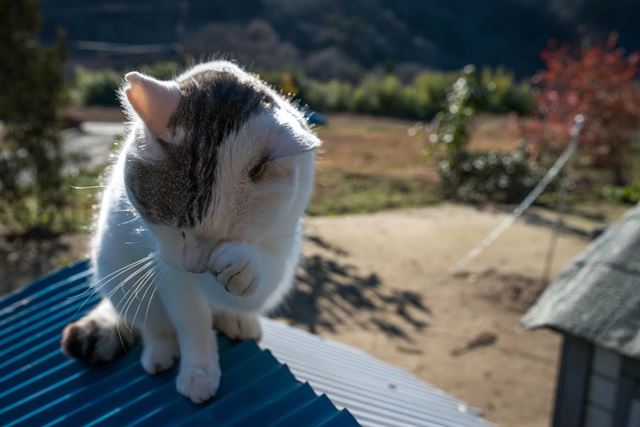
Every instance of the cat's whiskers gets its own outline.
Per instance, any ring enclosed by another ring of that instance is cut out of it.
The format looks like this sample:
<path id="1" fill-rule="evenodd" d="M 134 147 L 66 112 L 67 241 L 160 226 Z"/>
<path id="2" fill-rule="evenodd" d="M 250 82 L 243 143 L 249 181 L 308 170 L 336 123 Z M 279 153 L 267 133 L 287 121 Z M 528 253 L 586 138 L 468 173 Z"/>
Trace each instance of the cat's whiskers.
<path id="1" fill-rule="evenodd" d="M 146 287 L 155 272 L 152 268 L 142 279 L 128 299 L 123 308 L 123 317 L 126 319 L 129 311 L 137 300 L 138 302 L 138 307 L 140 307 L 143 301 L 137 296 L 147 289 Z M 132 322 L 127 322 L 129 330 L 130 332 L 135 324 L 135 315 L 131 321 Z"/>
<path id="2" fill-rule="evenodd" d="M 118 311 L 118 306 L 124 301 L 122 305 L 121 311 L 123 312 L 122 318 L 125 319 L 125 326 L 128 322 L 126 320 L 127 314 L 133 304 L 138 297 L 139 294 L 155 271 L 154 269 L 153 260 L 149 270 L 140 276 L 133 285 L 127 292 L 121 301 L 116 308 L 117 313 Z M 131 330 L 135 321 L 135 317 L 129 326 L 128 324 L 129 333 Z"/>
<path id="3" fill-rule="evenodd" d="M 144 261 L 148 256 L 143 258 L 136 260 L 127 265 L 116 270 L 103 277 L 99 280 L 91 285 L 81 293 L 81 294 L 69 297 L 70 299 L 83 298 L 87 292 L 95 293 L 100 289 L 102 285 L 95 286 L 115 275 L 119 275 L 125 271 L 134 267 Z"/>
<path id="4" fill-rule="evenodd" d="M 116 286 L 107 294 L 106 298 L 110 299 L 115 293 L 117 291 L 123 287 L 130 280 L 134 277 L 142 272 L 152 265 L 154 261 L 153 259 L 147 261 L 147 262 L 137 269 L 126 278 L 122 281 Z"/>
<path id="5" fill-rule="evenodd" d="M 120 223 L 118 223 L 119 227 L 121 225 L 125 225 L 133 222 L 139 219 L 140 218 L 139 216 L 135 216 L 135 217 Z"/>
<path id="6" fill-rule="evenodd" d="M 146 283 L 145 289 L 143 293 L 133 317 L 132 324 L 135 324 L 136 319 L 139 311 L 143 304 L 145 300 L 145 298 L 149 291 L 153 286 L 155 281 L 158 276 L 159 272 L 157 268 L 152 272 L 154 273 Z M 146 306 L 149 307 L 151 299 Z"/>
<path id="7" fill-rule="evenodd" d="M 145 317 L 143 322 L 143 326 L 147 325 L 146 324 L 146 322 L 149 312 L 150 306 L 154 296 L 157 289 L 157 286 L 155 286 L 155 282 L 160 275 L 163 271 L 165 266 L 162 264 L 160 264 L 158 269 L 158 273 L 154 278 L 152 283 L 153 287 L 153 290 L 149 298 L 145 314 Z"/>
<path id="8" fill-rule="evenodd" d="M 146 274 L 145 270 L 154 264 L 152 260 L 147 262 L 147 263 L 140 267 L 134 272 L 121 282 L 113 289 L 110 292 L 105 298 L 110 299 L 117 291 L 123 287 L 134 277 L 142 273 L 142 277 Z M 117 312 L 117 308 L 120 304 L 127 296 L 133 287 L 125 291 L 123 297 L 115 308 Z M 140 276 L 139 278 L 136 280 L 140 280 Z"/>
<path id="9" fill-rule="evenodd" d="M 135 261 L 108 274 L 107 276 L 103 277 L 91 285 L 90 289 L 98 291 L 117 277 L 125 273 L 135 267 L 151 259 L 152 255 L 150 254 L 146 256 Z"/>
<path id="10" fill-rule="evenodd" d="M 79 295 L 70 298 L 83 298 L 88 291 L 89 294 L 82 303 L 74 315 L 75 316 L 83 307 L 89 299 L 103 287 L 114 279 L 132 269 L 151 258 L 151 254 L 147 255 L 149 256 L 144 257 L 116 270 L 113 272 L 102 278 L 94 284 L 90 286 L 84 291 Z M 96 286 L 97 283 L 100 286 Z"/>

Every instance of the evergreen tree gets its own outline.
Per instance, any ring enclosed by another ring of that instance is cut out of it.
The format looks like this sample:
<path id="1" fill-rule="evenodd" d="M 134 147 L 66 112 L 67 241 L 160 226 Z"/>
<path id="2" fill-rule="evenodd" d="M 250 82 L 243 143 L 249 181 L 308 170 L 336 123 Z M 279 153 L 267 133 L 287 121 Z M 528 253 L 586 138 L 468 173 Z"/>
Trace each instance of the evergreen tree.
<path id="1" fill-rule="evenodd" d="M 40 27 L 40 6 L 38 0 L 0 0 L 0 13 L 3 23 L 0 27 L 0 105 L 0 205 L 0 218 L 6 228 L 18 227 L 25 228 L 51 228 L 56 223 L 60 210 L 66 199 L 63 177 L 64 160 L 59 135 L 60 124 L 56 111 L 64 101 L 65 95 L 62 66 L 65 55 L 61 35 L 52 46 L 44 47 L 38 44 L 37 38 Z"/>

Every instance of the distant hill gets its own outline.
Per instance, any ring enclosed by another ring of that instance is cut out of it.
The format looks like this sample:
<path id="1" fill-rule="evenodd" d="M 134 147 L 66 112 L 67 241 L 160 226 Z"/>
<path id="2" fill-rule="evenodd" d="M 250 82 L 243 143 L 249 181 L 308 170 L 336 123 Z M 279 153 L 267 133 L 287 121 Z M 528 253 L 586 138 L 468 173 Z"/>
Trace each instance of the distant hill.
<path id="1" fill-rule="evenodd" d="M 258 69 L 302 69 L 311 76 L 322 79 L 334 77 L 351 80 L 357 79 L 366 69 L 393 69 L 404 77 L 424 68 L 455 69 L 470 63 L 478 65 L 504 66 L 522 76 L 531 74 L 539 68 L 539 53 L 550 38 L 566 41 L 577 41 L 582 33 L 600 37 L 615 29 L 621 33 L 621 45 L 634 50 L 640 49 L 640 30 L 636 22 L 640 13 L 640 0 L 268 0 L 93 0 L 41 0 L 44 19 L 43 40 L 52 40 L 57 28 L 66 28 L 72 61 L 94 66 L 123 66 L 186 54 L 198 59 L 222 52 Z"/>

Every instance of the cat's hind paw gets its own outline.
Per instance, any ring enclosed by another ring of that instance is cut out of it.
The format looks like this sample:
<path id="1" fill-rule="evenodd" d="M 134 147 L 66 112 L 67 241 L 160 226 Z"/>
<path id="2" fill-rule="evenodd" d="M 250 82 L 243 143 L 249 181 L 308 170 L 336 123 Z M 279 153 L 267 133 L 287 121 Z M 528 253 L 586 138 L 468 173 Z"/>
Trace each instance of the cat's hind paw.
<path id="1" fill-rule="evenodd" d="M 248 340 L 252 339 L 258 341 L 261 339 L 262 333 L 259 317 L 255 314 L 241 314 L 219 313 L 214 316 L 214 327 L 217 331 L 221 332 L 230 338 L 240 340 Z"/>
<path id="2" fill-rule="evenodd" d="M 132 345 L 134 340 L 129 330 L 125 327 L 118 328 L 115 322 L 107 322 L 100 318 L 96 319 L 86 317 L 67 325 L 63 330 L 61 342 L 61 349 L 64 354 L 86 363 L 93 364 L 100 364 L 108 362 L 114 359 L 127 351 Z"/>
<path id="3" fill-rule="evenodd" d="M 146 372 L 153 375 L 170 369 L 175 363 L 178 357 L 179 353 L 177 344 L 174 339 L 163 340 L 165 341 L 156 340 L 151 342 L 145 341 L 140 363 Z"/>

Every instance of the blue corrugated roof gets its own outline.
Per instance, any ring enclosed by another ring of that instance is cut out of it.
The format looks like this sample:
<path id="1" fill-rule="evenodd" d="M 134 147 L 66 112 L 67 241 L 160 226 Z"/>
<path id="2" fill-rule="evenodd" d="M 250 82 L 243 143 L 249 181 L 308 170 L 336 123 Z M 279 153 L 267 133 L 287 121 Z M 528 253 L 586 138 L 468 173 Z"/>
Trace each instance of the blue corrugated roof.
<path id="1" fill-rule="evenodd" d="M 99 300 L 87 292 L 88 263 L 82 262 L 40 279 L 29 286 L 0 300 L 0 425 L 171 425 L 190 424 L 206 425 L 351 426 L 360 423 L 366 426 L 489 426 L 477 411 L 451 396 L 421 381 L 404 371 L 378 361 L 366 353 L 307 333 L 268 319 L 263 319 L 263 340 L 259 346 L 251 341 L 239 343 L 220 337 L 220 360 L 223 374 L 220 388 L 213 400 L 204 405 L 194 405 L 176 393 L 174 385 L 175 370 L 155 376 L 148 376 L 139 365 L 140 347 L 113 363 L 100 367 L 88 367 L 64 357 L 59 350 L 60 331 L 66 323 L 80 316 Z"/>
<path id="2" fill-rule="evenodd" d="M 36 281 L 29 286 L 0 300 L 0 426 L 63 425 L 187 425 L 244 426 L 268 425 L 281 426 L 319 425 L 326 426 L 353 426 L 358 424 L 347 410 L 337 410 L 325 394 L 318 396 L 310 386 L 297 380 L 286 365 L 277 360 L 269 350 L 261 349 L 254 341 L 236 342 L 220 337 L 220 361 L 223 374 L 220 387 L 215 398 L 205 405 L 194 405 L 177 393 L 174 386 L 175 370 L 152 377 L 143 371 L 139 363 L 140 347 L 113 363 L 98 367 L 89 367 L 64 357 L 59 350 L 60 332 L 64 325 L 88 310 L 97 302 L 97 296 L 92 296 L 81 306 L 87 295 L 88 266 L 85 261 Z"/>

